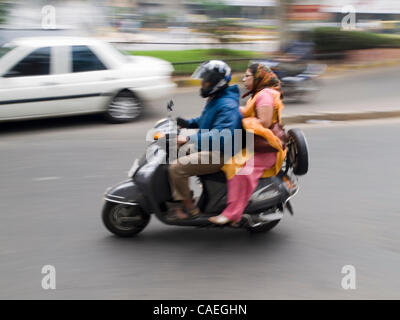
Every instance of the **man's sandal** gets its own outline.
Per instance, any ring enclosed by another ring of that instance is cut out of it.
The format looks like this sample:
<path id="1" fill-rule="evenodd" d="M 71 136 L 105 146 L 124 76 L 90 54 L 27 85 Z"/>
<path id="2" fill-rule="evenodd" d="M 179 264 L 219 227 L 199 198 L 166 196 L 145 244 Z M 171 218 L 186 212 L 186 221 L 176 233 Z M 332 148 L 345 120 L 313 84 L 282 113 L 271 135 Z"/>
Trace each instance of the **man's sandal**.
<path id="1" fill-rule="evenodd" d="M 188 218 L 188 216 L 187 214 L 183 212 L 183 213 L 178 210 L 179 207 L 174 207 L 169 209 L 167 214 L 166 217 L 168 221 L 184 220 Z M 182 209 L 181 207 L 180 209 Z"/>
<path id="2" fill-rule="evenodd" d="M 200 215 L 200 211 L 198 207 L 197 208 L 196 206 L 192 208 L 188 210 L 188 209 L 181 207 L 176 207 L 172 208 L 168 211 L 167 218 L 169 221 L 182 220 L 186 220 L 186 219 L 198 217 Z M 178 210 L 181 209 L 181 211 Z"/>
<path id="3" fill-rule="evenodd" d="M 200 214 L 201 213 L 199 208 L 196 206 L 195 206 L 190 209 L 183 208 L 183 211 L 188 214 L 192 218 L 198 217 Z"/>

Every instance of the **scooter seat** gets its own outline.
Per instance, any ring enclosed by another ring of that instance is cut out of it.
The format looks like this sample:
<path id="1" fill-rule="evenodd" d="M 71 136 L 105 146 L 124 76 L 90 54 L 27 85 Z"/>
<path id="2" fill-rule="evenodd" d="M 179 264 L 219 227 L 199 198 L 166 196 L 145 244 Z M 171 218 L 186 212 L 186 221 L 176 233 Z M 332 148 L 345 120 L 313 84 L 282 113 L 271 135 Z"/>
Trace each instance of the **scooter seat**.
<path id="1" fill-rule="evenodd" d="M 198 176 L 201 180 L 208 180 L 220 182 L 226 182 L 226 177 L 224 172 L 222 171 L 218 171 L 220 172 L 215 173 Z"/>

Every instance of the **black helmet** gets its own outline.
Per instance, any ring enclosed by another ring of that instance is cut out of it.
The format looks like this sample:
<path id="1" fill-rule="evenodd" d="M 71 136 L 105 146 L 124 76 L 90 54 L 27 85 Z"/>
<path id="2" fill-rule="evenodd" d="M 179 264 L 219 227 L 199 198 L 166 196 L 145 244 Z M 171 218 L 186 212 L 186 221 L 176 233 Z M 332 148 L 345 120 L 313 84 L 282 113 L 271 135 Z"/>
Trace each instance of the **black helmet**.
<path id="1" fill-rule="evenodd" d="M 231 79 L 231 69 L 224 61 L 218 60 L 211 60 L 201 64 L 194 72 L 192 75 L 192 79 L 201 79 L 205 82 L 208 82 L 210 85 L 206 88 L 201 87 L 200 93 L 203 98 L 207 97 L 214 94 L 223 89 L 227 87 L 229 82 Z"/>

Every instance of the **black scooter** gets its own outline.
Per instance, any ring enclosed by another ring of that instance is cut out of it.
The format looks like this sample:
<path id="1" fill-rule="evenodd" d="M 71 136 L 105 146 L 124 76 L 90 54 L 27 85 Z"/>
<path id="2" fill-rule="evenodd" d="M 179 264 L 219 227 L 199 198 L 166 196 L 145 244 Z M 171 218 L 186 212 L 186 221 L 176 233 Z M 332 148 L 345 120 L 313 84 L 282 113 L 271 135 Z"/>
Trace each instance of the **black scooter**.
<path id="1" fill-rule="evenodd" d="M 303 68 L 301 68 L 294 74 L 288 72 L 283 68 L 281 68 L 281 62 L 274 60 L 265 60 L 261 61 L 253 61 L 255 62 L 262 63 L 272 69 L 281 81 L 282 89 L 286 102 L 286 100 L 298 102 L 302 103 L 311 102 L 316 95 L 321 89 L 321 83 L 319 79 L 325 71 L 327 67 L 325 64 L 304 63 Z"/>
<path id="2" fill-rule="evenodd" d="M 153 129 L 155 134 L 152 142 L 148 145 L 146 154 L 135 161 L 128 175 L 129 179 L 107 189 L 104 196 L 105 202 L 102 213 L 102 219 L 105 226 L 111 233 L 121 237 L 128 237 L 136 235 L 148 225 L 152 213 L 165 224 L 170 225 L 200 227 L 222 227 L 209 222 L 208 218 L 222 212 L 226 205 L 227 192 L 225 175 L 222 171 L 214 174 L 204 175 L 198 177 L 202 187 L 202 192 L 197 202 L 198 206 L 202 212 L 199 217 L 185 219 L 169 220 L 167 215 L 168 209 L 173 204 L 168 177 L 168 166 L 166 162 L 169 157 L 170 143 L 176 140 L 179 129 L 169 113 L 168 117 L 157 122 Z M 289 201 L 299 190 L 296 176 L 307 174 L 308 168 L 308 152 L 306 138 L 300 129 L 292 129 L 288 131 L 289 139 L 287 145 L 288 150 L 286 160 L 279 174 L 273 177 L 260 179 L 257 187 L 251 197 L 240 222 L 234 226 L 226 225 L 232 228 L 244 228 L 251 232 L 266 232 L 275 227 L 283 217 L 284 208 L 293 214 L 292 206 Z M 167 106 L 170 113 L 173 104 L 171 100 Z"/>

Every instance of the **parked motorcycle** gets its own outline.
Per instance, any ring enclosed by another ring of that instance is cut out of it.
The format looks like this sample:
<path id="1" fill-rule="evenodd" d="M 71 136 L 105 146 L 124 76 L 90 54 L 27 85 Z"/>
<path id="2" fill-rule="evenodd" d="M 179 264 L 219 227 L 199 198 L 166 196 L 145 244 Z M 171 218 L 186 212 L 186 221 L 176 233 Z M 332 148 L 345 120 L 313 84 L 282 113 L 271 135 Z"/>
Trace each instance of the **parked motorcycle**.
<path id="1" fill-rule="evenodd" d="M 155 215 L 160 221 L 168 225 L 199 227 L 223 227 L 210 223 L 207 219 L 222 212 L 226 206 L 227 192 L 225 175 L 222 171 L 214 174 L 203 175 L 198 177 L 202 187 L 202 192 L 196 203 L 202 212 L 198 217 L 185 219 L 169 220 L 167 214 L 169 207 L 174 204 L 171 193 L 168 177 L 168 164 L 170 144 L 176 142 L 176 138 L 179 133 L 176 122 L 171 116 L 172 106 L 172 101 L 168 104 L 169 116 L 157 122 L 153 129 L 154 137 L 147 147 L 146 152 L 140 159 L 136 159 L 128 174 L 128 179 L 106 190 L 104 197 L 105 202 L 102 213 L 102 219 L 105 226 L 111 233 L 121 237 L 128 237 L 136 235 L 148 225 L 151 215 Z M 308 171 L 308 151 L 306 138 L 300 129 L 292 129 L 288 131 L 289 139 L 287 145 L 288 151 L 284 165 L 278 175 L 270 178 L 260 179 L 257 187 L 252 195 L 244 212 L 242 220 L 235 226 L 228 225 L 227 227 L 246 229 L 251 232 L 265 232 L 275 227 L 283 217 L 285 208 L 293 215 L 293 210 L 289 200 L 299 191 L 297 176 L 305 175 Z"/>
<path id="2" fill-rule="evenodd" d="M 298 102 L 310 102 L 321 88 L 321 83 L 318 78 L 324 73 L 327 67 L 325 64 L 314 64 L 310 63 L 302 65 L 299 65 L 298 71 L 293 73 L 292 71 L 285 70 L 285 64 L 283 64 L 279 61 L 273 60 L 256 61 L 262 63 L 269 67 L 277 75 L 281 82 L 284 98 Z"/>

